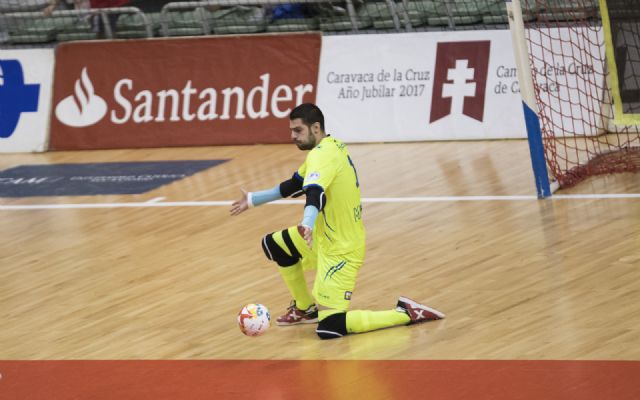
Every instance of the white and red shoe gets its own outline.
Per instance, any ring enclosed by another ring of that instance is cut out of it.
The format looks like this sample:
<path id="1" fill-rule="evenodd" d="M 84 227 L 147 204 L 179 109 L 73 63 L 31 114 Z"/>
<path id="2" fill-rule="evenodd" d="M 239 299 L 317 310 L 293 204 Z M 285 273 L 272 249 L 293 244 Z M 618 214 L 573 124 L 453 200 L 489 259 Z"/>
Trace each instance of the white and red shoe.
<path id="1" fill-rule="evenodd" d="M 276 324 L 280 326 L 285 326 L 301 324 L 309 324 L 318 322 L 318 307 L 314 304 L 309 307 L 305 310 L 297 308 L 295 300 L 292 300 L 291 304 L 288 308 L 286 314 L 281 316 L 276 319 Z"/>
<path id="2" fill-rule="evenodd" d="M 413 324 L 442 319 L 445 318 L 445 314 L 439 311 L 416 302 L 406 297 L 400 297 L 398 300 L 396 310 L 407 313 L 411 320 L 409 324 Z"/>

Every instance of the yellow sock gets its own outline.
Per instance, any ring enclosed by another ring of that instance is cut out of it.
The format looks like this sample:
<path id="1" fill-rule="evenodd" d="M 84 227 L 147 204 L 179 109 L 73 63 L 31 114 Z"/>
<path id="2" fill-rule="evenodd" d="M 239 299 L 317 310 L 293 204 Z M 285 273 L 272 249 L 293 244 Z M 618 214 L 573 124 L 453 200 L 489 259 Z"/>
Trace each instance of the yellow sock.
<path id="1" fill-rule="evenodd" d="M 394 310 L 380 311 L 355 310 L 347 312 L 346 320 L 347 330 L 350 333 L 361 333 L 389 327 L 408 324 L 410 321 L 410 317 L 405 313 Z"/>
<path id="2" fill-rule="evenodd" d="M 288 267 L 277 267 L 284 281 L 296 303 L 298 309 L 305 310 L 315 302 L 308 289 L 305 278 L 303 269 L 300 260 L 296 264 Z"/>

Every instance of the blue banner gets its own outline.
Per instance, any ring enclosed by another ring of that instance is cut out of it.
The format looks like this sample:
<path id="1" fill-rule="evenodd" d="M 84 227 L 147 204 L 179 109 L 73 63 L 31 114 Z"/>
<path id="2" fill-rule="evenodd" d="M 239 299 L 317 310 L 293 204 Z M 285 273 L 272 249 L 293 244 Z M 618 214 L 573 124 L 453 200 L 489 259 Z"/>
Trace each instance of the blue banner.
<path id="1" fill-rule="evenodd" d="M 228 160 L 190 160 L 184 161 L 125 162 L 107 163 L 66 164 L 40 165 L 24 165 L 5 170 L 0 172 L 0 197 L 71 196 L 106 195 L 123 194 L 141 194 L 189 176 L 220 164 Z"/>

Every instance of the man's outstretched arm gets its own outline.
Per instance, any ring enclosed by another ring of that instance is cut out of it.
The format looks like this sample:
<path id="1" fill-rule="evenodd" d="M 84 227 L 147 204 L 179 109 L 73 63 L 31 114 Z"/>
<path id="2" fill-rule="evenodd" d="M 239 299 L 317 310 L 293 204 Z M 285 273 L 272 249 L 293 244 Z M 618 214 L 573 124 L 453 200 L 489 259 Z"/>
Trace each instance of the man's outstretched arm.
<path id="1" fill-rule="evenodd" d="M 242 197 L 232 203 L 230 214 L 233 216 L 240 214 L 250 208 L 264 204 L 272 201 L 291 196 L 296 197 L 302 194 L 302 179 L 297 172 L 291 178 L 270 189 L 254 192 L 248 192 L 242 189 Z"/>

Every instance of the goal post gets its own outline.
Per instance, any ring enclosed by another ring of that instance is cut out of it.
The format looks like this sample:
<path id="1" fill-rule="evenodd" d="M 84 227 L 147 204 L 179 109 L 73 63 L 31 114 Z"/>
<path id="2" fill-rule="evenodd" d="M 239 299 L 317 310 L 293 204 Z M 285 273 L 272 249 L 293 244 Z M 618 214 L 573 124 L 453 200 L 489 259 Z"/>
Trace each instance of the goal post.
<path id="1" fill-rule="evenodd" d="M 507 3 L 509 20 L 525 111 L 525 118 L 539 197 L 548 197 L 555 187 L 564 188 L 572 186 L 592 176 L 620 172 L 640 172 L 640 10 L 630 12 L 637 0 L 594 0 L 513 0 Z M 545 174 L 549 182 L 549 191 L 545 191 Z M 545 168 L 539 166 L 541 158 Z"/>
<path id="2" fill-rule="evenodd" d="M 522 10 L 519 0 L 513 0 L 513 2 L 507 2 L 506 6 L 512 38 L 518 78 L 522 100 L 532 167 L 534 175 L 537 194 L 539 198 L 550 197 L 552 192 L 549 180 L 539 119 L 537 114 L 538 110 L 535 100 L 531 68 L 529 63 L 526 40 L 524 33 L 524 24 L 522 14 Z"/>

